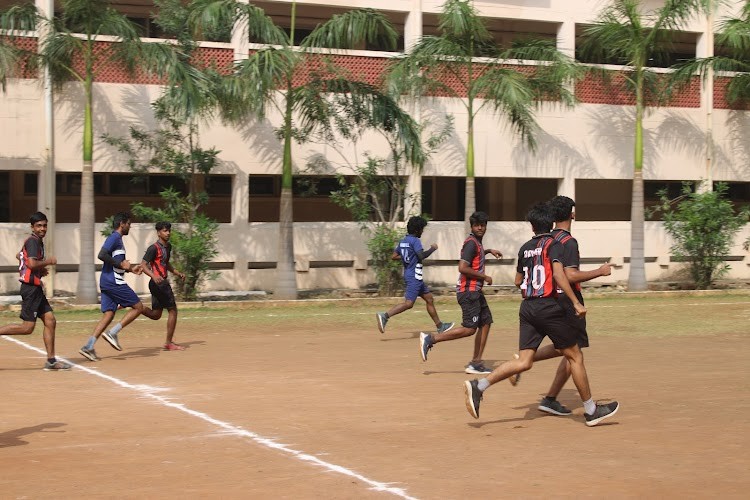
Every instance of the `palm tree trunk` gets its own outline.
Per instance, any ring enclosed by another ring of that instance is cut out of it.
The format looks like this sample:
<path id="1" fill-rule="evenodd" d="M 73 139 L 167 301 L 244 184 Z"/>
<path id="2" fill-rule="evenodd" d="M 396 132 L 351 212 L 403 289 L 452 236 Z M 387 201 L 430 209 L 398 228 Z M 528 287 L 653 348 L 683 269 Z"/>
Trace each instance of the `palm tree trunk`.
<path id="1" fill-rule="evenodd" d="M 291 96 L 291 83 L 287 89 L 284 129 L 284 143 L 279 221 L 279 247 L 277 259 L 277 279 L 274 297 L 280 299 L 293 300 L 297 299 L 297 288 L 294 264 L 293 200 L 293 189 L 292 155 L 291 148 L 292 136 L 291 132 L 293 104 Z"/>
<path id="2" fill-rule="evenodd" d="M 475 171 L 474 138 L 473 115 L 473 99 L 469 96 L 467 109 L 468 113 L 467 147 L 466 160 L 466 177 L 465 196 L 464 219 L 466 227 L 470 227 L 469 222 L 470 215 L 476 211 Z"/>
<path id="3" fill-rule="evenodd" d="M 647 290 L 644 251 L 645 244 L 644 223 L 644 194 L 643 171 L 643 117 L 644 111 L 642 86 L 642 81 L 640 78 L 636 85 L 636 109 L 635 132 L 634 163 L 634 170 L 631 209 L 631 244 L 628 291 L 642 291 Z"/>
<path id="4" fill-rule="evenodd" d="M 80 304 L 97 304 L 97 290 L 96 286 L 94 252 L 95 215 L 94 200 L 93 167 L 92 163 L 93 151 L 92 95 L 92 82 L 89 78 L 84 83 L 86 98 L 84 113 L 83 151 L 83 167 L 81 180 L 79 229 L 80 243 L 78 277 L 76 295 L 76 302 Z"/>

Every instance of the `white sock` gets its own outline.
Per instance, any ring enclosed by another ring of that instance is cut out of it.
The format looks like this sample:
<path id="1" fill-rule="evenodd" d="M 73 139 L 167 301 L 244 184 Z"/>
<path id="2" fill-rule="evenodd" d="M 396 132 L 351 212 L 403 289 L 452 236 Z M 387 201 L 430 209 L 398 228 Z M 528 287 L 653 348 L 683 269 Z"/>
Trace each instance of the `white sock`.
<path id="1" fill-rule="evenodd" d="M 480 391 L 483 392 L 491 385 L 487 378 L 484 378 L 479 380 L 477 386 Z"/>
<path id="2" fill-rule="evenodd" d="M 586 414 L 590 415 L 594 414 L 594 413 L 596 409 L 596 405 L 592 398 L 588 399 L 588 400 L 583 402 L 584 410 Z"/>
<path id="3" fill-rule="evenodd" d="M 122 329 L 122 327 L 121 323 L 118 323 L 112 327 L 109 331 L 108 333 L 111 335 L 117 335 Z"/>

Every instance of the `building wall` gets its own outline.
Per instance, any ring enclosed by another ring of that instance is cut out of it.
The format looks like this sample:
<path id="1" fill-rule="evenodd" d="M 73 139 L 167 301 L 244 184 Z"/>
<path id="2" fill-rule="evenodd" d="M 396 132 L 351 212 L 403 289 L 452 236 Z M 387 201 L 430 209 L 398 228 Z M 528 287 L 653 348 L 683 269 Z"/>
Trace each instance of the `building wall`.
<path id="1" fill-rule="evenodd" d="M 540 127 L 537 152 L 529 151 L 508 129 L 505 122 L 487 111 L 479 115 L 475 124 L 476 172 L 477 177 L 557 179 L 560 193 L 575 196 L 576 179 L 632 179 L 634 110 L 618 96 L 589 83 L 576 90 L 583 102 L 574 109 L 543 105 L 537 116 Z M 717 83 L 712 111 L 714 160 L 709 173 L 705 157 L 709 90 L 697 86 L 673 106 L 652 110 L 645 120 L 644 178 L 654 180 L 701 180 L 750 181 L 750 113 L 723 104 L 721 86 Z M 262 263 L 275 263 L 277 223 L 248 223 L 248 174 L 279 174 L 282 148 L 272 131 L 280 118 L 272 113 L 264 121 L 234 128 L 215 122 L 202 125 L 201 144 L 219 149 L 222 163 L 215 173 L 234 175 L 231 223 L 221 225 L 220 255 L 214 260 L 232 268 L 219 270 L 220 278 L 208 285 L 210 289 L 273 289 L 274 269 L 247 269 Z M 297 223 L 294 228 L 299 289 L 363 286 L 375 280 L 368 266 L 365 239 L 354 223 Z M 160 87 L 147 78 L 128 79 L 112 67 L 104 81 L 94 85 L 95 172 L 127 172 L 125 159 L 101 143 L 100 134 L 125 135 L 129 126 L 154 127 L 150 104 L 160 94 Z M 45 168 L 45 119 L 43 89 L 35 79 L 10 80 L 6 93 L 0 95 L 0 170 L 41 171 Z M 475 6 L 487 17 L 551 23 L 557 31 L 559 48 L 573 54 L 576 25 L 590 21 L 605 2 L 560 0 L 475 1 Z M 71 83 L 55 96 L 54 121 L 54 164 L 57 172 L 78 172 L 81 167 L 81 88 Z M 463 177 L 467 127 L 464 107 L 454 100 L 437 97 L 419 102 L 420 120 L 434 119 L 449 113 L 455 117 L 455 134 L 424 167 L 424 176 Z M 629 223 L 578 220 L 575 229 L 585 257 L 622 263 L 607 281 L 626 280 L 629 249 Z M 450 285 L 455 279 L 455 262 L 463 237 L 463 222 L 432 222 L 424 236 L 425 243 L 437 242 L 441 247 L 431 260 L 449 262 L 428 267 L 428 282 Z M 341 157 L 337 171 L 347 173 L 346 161 L 352 162 L 364 152 L 385 152 L 383 140 L 372 134 L 358 144 L 294 146 L 295 168 L 302 170 L 308 157 L 319 153 L 334 161 Z M 659 222 L 647 222 L 646 254 L 648 280 L 669 279 L 679 266 L 669 261 L 669 240 Z M 407 46 L 422 34 L 421 18 L 433 19 L 443 1 L 388 1 L 379 3 L 378 8 L 403 15 Z M 0 224 L 0 276 L 0 293 L 14 290 L 15 278 L 7 269 L 15 265 L 13 256 L 27 231 L 26 224 Z M 486 244 L 500 248 L 509 260 L 529 234 L 524 222 L 492 223 Z M 56 223 L 50 243 L 61 264 L 77 265 L 77 225 Z M 346 58 L 368 76 L 393 54 L 351 50 Z M 206 55 L 224 63 L 246 55 L 247 45 L 237 41 L 231 44 L 205 43 Z M 747 253 L 739 245 L 748 235 L 747 227 L 734 245 L 732 266 L 730 277 L 744 279 L 750 274 Z M 128 254 L 140 257 L 154 232 L 137 224 L 128 240 Z M 696 33 L 698 55 L 709 55 L 711 49 L 702 43 L 707 20 L 698 18 L 687 28 Z M 56 273 L 55 289 L 75 290 L 75 272 Z M 512 282 L 514 266 L 508 261 L 496 268 L 500 282 Z M 326 6 L 371 6 L 368 1 L 327 1 Z M 630 196 L 619 192 L 604 196 L 600 208 L 606 214 L 608 198 Z M 135 279 L 136 290 L 146 291 L 145 279 Z M 718 14 L 716 18 L 737 8 L 735 4 Z M 416 175 L 411 190 L 420 189 Z M 300 5 L 325 6 L 301 0 Z M 123 199 L 123 210 L 134 200 Z M 98 221 L 111 214 L 97 214 Z"/>

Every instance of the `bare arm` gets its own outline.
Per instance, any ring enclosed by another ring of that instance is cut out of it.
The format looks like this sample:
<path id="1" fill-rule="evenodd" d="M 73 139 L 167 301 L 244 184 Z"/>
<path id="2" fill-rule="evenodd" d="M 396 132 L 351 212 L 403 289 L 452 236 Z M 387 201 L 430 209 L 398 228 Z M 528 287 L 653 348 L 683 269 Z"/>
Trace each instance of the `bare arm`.
<path id="1" fill-rule="evenodd" d="M 57 265 L 57 258 L 51 256 L 42 260 L 36 259 L 32 257 L 28 258 L 26 265 L 29 269 L 33 271 L 53 265 Z"/>
<path id="2" fill-rule="evenodd" d="M 558 261 L 553 261 L 552 265 L 553 269 L 553 276 L 558 286 L 572 302 L 577 315 L 581 317 L 585 316 L 586 312 L 586 308 L 581 304 L 575 295 L 571 287 L 562 264 Z"/>
<path id="3" fill-rule="evenodd" d="M 522 284 L 524 275 L 521 273 L 517 272 L 516 274 L 514 283 L 517 288 L 520 288 L 521 284 Z"/>
<path id="4" fill-rule="evenodd" d="M 581 271 L 577 268 L 573 267 L 565 267 L 565 273 L 570 283 L 579 283 L 584 282 L 603 276 L 607 276 L 611 274 L 611 266 L 609 263 L 605 263 L 596 270 L 586 271 Z"/>
<path id="5" fill-rule="evenodd" d="M 485 274 L 480 273 L 476 271 L 464 260 L 459 260 L 459 272 L 464 275 L 469 277 L 478 279 L 483 281 L 490 286 L 492 283 L 492 278 Z"/>

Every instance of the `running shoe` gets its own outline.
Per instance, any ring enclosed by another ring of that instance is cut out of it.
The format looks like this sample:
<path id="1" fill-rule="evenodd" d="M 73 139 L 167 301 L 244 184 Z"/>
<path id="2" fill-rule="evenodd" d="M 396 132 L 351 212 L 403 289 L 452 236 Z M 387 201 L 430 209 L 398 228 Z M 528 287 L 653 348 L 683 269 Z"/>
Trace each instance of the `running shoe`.
<path id="1" fill-rule="evenodd" d="M 555 415 L 562 416 L 566 416 L 572 414 L 571 410 L 566 407 L 559 402 L 554 398 L 544 397 L 540 402 L 538 409 L 541 411 Z"/>
<path id="2" fill-rule="evenodd" d="M 443 333 L 447 331 L 448 331 L 454 327 L 455 323 L 451 322 L 450 323 L 442 322 L 441 321 L 441 325 L 437 328 L 437 332 L 439 333 Z"/>
<path id="3" fill-rule="evenodd" d="M 585 414 L 586 424 L 588 426 L 594 426 L 598 424 L 604 420 L 614 415 L 618 411 L 619 407 L 619 403 L 615 401 L 607 404 L 597 404 L 595 411 L 592 415 Z"/>
<path id="4" fill-rule="evenodd" d="M 102 358 L 99 358 L 94 348 L 89 349 L 84 346 L 79 351 L 79 353 L 91 361 L 98 361 Z"/>
<path id="5" fill-rule="evenodd" d="M 384 333 L 385 332 L 385 328 L 388 320 L 388 317 L 386 317 L 385 313 L 376 313 L 376 316 L 380 333 Z"/>
<path id="6" fill-rule="evenodd" d="M 430 334 L 424 332 L 420 332 L 420 354 L 424 362 L 427 360 L 428 351 L 432 348 L 434 344 Z"/>
<path id="7" fill-rule="evenodd" d="M 475 380 L 465 381 L 464 384 L 465 394 L 466 400 L 465 400 L 467 411 L 475 418 L 479 418 L 479 407 L 483 396 L 481 391 L 478 388 L 478 380 L 474 379 Z"/>
<path id="8" fill-rule="evenodd" d="M 471 362 L 465 366 L 465 373 L 470 374 L 488 374 L 492 372 L 492 370 L 484 365 L 480 360 L 479 362 Z"/>
<path id="9" fill-rule="evenodd" d="M 117 334 L 110 334 L 109 332 L 105 332 L 102 336 L 113 348 L 119 351 L 123 351 L 119 343 Z"/>
<path id="10" fill-rule="evenodd" d="M 58 360 L 54 362 L 46 361 L 43 370 L 46 371 L 67 371 L 71 369 L 72 365 L 68 363 Z"/>

